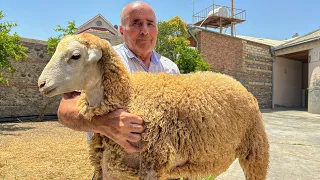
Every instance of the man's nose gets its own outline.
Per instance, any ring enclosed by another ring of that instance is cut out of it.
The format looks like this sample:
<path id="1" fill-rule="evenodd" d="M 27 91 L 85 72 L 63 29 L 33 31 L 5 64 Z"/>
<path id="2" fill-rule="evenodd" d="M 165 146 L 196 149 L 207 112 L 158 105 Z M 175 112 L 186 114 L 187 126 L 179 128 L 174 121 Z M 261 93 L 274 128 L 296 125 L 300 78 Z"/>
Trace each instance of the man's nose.
<path id="1" fill-rule="evenodd" d="M 149 32 L 148 25 L 144 23 L 141 27 L 141 29 L 140 34 L 144 34 L 145 35 L 149 34 Z"/>

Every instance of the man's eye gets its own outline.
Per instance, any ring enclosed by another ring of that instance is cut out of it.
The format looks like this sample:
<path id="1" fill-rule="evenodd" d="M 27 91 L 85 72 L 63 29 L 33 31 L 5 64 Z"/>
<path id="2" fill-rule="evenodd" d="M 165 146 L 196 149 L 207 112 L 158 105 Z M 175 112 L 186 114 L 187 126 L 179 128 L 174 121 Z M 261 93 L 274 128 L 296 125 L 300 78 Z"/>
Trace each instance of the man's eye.
<path id="1" fill-rule="evenodd" d="M 133 25 L 141 25 L 141 22 L 137 21 L 135 21 L 134 20 Z"/>
<path id="2" fill-rule="evenodd" d="M 76 60 L 80 59 L 81 55 L 79 54 L 74 54 L 76 55 L 72 55 L 71 59 Z"/>

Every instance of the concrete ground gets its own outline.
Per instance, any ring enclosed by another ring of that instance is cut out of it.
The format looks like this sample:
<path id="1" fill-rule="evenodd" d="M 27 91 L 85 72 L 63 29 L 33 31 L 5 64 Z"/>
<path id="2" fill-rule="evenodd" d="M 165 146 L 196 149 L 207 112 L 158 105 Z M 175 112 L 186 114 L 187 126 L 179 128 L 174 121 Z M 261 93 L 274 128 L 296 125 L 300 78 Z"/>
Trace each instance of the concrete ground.
<path id="1" fill-rule="evenodd" d="M 266 130 L 269 137 L 270 149 L 270 161 L 267 179 L 272 180 L 313 180 L 320 179 L 320 115 L 312 114 L 302 110 L 280 110 L 274 111 L 268 110 L 270 111 L 263 111 L 263 119 L 265 123 Z M 244 180 L 245 178 L 238 161 L 235 161 L 226 172 L 217 177 L 216 180 Z"/>

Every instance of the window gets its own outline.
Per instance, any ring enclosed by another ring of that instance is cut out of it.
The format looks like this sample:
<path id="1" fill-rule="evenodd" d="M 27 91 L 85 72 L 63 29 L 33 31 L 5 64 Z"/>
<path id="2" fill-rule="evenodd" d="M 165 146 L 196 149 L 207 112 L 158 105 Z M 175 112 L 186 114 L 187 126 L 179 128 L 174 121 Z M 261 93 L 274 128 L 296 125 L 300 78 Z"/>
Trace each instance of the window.
<path id="1" fill-rule="evenodd" d="M 98 26 L 102 26 L 102 22 L 99 20 L 97 21 L 96 22 L 97 27 Z"/>

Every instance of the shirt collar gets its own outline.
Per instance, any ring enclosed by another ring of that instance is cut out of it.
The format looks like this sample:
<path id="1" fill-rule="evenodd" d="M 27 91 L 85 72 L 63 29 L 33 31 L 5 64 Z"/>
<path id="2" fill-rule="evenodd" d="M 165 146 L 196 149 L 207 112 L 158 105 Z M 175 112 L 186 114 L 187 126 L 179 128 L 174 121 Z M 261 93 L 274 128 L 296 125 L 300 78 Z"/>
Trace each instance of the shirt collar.
<path id="1" fill-rule="evenodd" d="M 134 59 L 140 61 L 142 61 L 137 57 L 136 56 L 130 49 L 129 49 L 125 43 L 123 43 L 124 51 L 126 54 L 130 59 Z M 152 64 L 156 64 L 160 61 L 159 60 L 156 56 L 156 54 L 154 50 L 152 52 L 151 58 L 151 62 Z"/>

